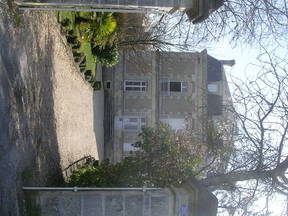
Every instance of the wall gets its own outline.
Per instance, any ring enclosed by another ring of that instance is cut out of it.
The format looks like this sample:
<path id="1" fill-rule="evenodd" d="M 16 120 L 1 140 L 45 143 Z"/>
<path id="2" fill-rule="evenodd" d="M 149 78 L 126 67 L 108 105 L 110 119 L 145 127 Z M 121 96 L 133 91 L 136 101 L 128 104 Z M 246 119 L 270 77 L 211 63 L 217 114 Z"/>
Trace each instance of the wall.
<path id="1" fill-rule="evenodd" d="M 133 143 L 137 141 L 137 136 L 141 129 L 134 131 L 123 130 L 123 118 L 130 117 L 141 117 L 145 118 L 146 127 L 155 127 L 158 122 L 163 118 L 167 122 L 173 122 L 173 119 L 184 123 L 187 117 L 192 118 L 195 124 L 194 127 L 198 127 L 202 115 L 198 108 L 206 106 L 204 97 L 206 90 L 204 80 L 206 80 L 206 57 L 207 53 L 180 53 L 170 52 L 164 53 L 144 51 L 134 52 L 127 51 L 122 53 L 120 61 L 118 65 L 111 69 L 106 68 L 103 74 L 103 79 L 112 81 L 110 89 L 106 89 L 106 95 L 105 100 L 110 101 L 109 114 L 114 121 L 109 128 L 111 132 L 107 135 L 105 145 L 113 148 L 113 152 L 109 150 L 110 152 L 108 157 L 114 162 L 121 160 L 123 155 L 123 143 Z M 184 82 L 187 84 L 185 92 L 162 92 L 161 87 L 163 80 L 169 82 Z M 134 80 L 145 81 L 147 85 L 146 91 L 140 92 L 125 91 L 125 80 Z M 182 130 L 185 127 L 181 126 Z"/>
<path id="2" fill-rule="evenodd" d="M 80 192 L 58 191 L 42 191 L 37 194 L 37 199 L 41 209 L 41 216 L 56 216 L 60 215 L 71 216 L 135 216 L 175 216 L 175 214 L 181 206 L 188 206 L 189 200 L 189 194 L 185 191 L 181 190 L 177 191 L 177 196 L 169 189 L 160 189 L 162 190 L 144 192 L 140 191 L 90 191 Z M 189 209 L 187 209 L 187 213 L 181 216 L 188 216 Z"/>
<path id="3" fill-rule="evenodd" d="M 120 188 L 116 189 L 110 188 L 103 189 L 99 188 L 81 188 L 86 190 L 84 191 L 78 191 L 74 192 L 75 188 L 66 188 L 72 191 L 61 191 L 61 188 L 55 188 L 59 191 L 37 191 L 37 187 L 35 192 L 25 191 L 31 195 L 31 200 L 35 200 L 35 206 L 40 207 L 41 211 L 41 216 L 111 216 L 189 216 L 216 216 L 218 199 L 198 183 L 195 179 L 192 178 L 176 187 L 172 186 L 168 188 L 156 189 L 157 188 L 151 190 L 142 188 Z M 93 191 L 93 189 L 98 189 L 98 191 Z"/>
<path id="4" fill-rule="evenodd" d="M 70 1 L 65 1 L 65 4 L 68 5 L 91 6 L 98 7 L 102 7 L 106 8 L 110 7 L 117 8 L 142 7 L 151 8 L 170 9 L 174 7 L 179 8 L 189 8 L 193 7 L 195 0 L 161 0 L 157 1 L 153 0 L 104 0 L 68 0 Z M 63 4 L 63 1 L 59 0 L 41 0 L 41 3 L 45 3 L 52 4 L 54 3 Z M 30 1 L 25 1 L 26 3 L 29 2 L 37 2 L 33 0 Z"/>

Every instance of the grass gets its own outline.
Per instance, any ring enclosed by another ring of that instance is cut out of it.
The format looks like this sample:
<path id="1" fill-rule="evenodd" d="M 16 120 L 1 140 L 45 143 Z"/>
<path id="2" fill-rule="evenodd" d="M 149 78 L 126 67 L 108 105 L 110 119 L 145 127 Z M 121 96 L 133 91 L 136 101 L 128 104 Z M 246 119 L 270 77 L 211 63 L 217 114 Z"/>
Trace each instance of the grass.
<path id="1" fill-rule="evenodd" d="M 92 72 L 92 76 L 95 77 L 96 75 L 96 58 L 92 55 L 91 48 L 91 44 L 88 42 L 81 42 L 81 44 L 80 51 L 84 53 L 86 57 L 86 68 L 87 70 L 91 70 Z"/>

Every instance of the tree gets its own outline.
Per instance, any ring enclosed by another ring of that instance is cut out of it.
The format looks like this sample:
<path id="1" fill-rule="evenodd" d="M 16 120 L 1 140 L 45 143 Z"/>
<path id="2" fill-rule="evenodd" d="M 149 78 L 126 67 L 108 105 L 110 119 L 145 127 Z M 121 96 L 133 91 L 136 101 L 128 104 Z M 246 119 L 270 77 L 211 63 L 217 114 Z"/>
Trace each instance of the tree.
<path id="1" fill-rule="evenodd" d="M 233 215 L 240 212 L 245 215 L 252 215 L 253 206 L 253 202 L 260 198 L 266 197 L 264 208 L 259 212 L 268 215 L 269 209 L 269 203 L 273 195 L 279 193 L 288 196 L 288 180 L 287 176 L 288 164 L 287 144 L 288 118 L 288 104 L 287 99 L 288 93 L 287 88 L 288 82 L 287 63 L 287 59 L 282 59 L 266 51 L 262 57 L 261 66 L 261 73 L 252 81 L 245 82 L 238 80 L 234 82 L 236 89 L 234 95 L 234 104 L 237 110 L 232 107 L 237 117 L 238 121 L 239 134 L 234 146 L 226 171 L 217 175 L 204 178 L 200 181 L 204 186 L 220 191 L 221 202 L 221 206 L 227 210 Z"/>
<path id="2" fill-rule="evenodd" d="M 115 16 L 118 22 L 118 32 L 117 45 L 120 49 L 141 50 L 168 50 L 174 48 L 181 50 L 187 50 L 187 45 L 178 40 L 178 36 L 172 28 L 168 21 L 168 16 L 170 20 L 175 18 L 169 16 L 156 14 L 122 14 L 114 13 Z"/>
<path id="3" fill-rule="evenodd" d="M 178 11 L 161 15 L 157 14 L 151 16 L 153 20 L 152 25 L 151 32 L 149 32 L 151 38 L 157 38 L 157 42 L 161 41 L 158 47 L 162 44 L 167 48 L 167 43 L 169 44 L 168 49 L 175 49 L 173 46 L 179 49 L 192 50 L 203 46 L 207 46 L 207 42 L 222 40 L 222 38 L 228 39 L 235 44 L 243 42 L 250 44 L 261 41 L 270 42 L 266 40 L 273 40 L 273 43 L 280 43 L 287 39 L 288 17 L 287 4 L 287 0 L 225 0 L 224 5 L 217 10 L 210 14 L 208 18 L 202 22 L 195 25 L 191 22 L 185 12 Z M 158 39 L 160 35 L 161 40 Z"/>
<path id="4" fill-rule="evenodd" d="M 133 158 L 138 165 L 140 171 L 145 180 L 145 184 L 161 187 L 172 185 L 177 185 L 190 176 L 194 176 L 199 173 L 196 173 L 203 162 L 204 156 L 206 149 L 201 143 L 194 142 L 193 137 L 190 133 L 186 133 L 186 131 L 173 131 L 169 125 L 161 123 L 155 128 L 145 128 L 139 135 L 140 140 L 133 145 L 139 150 L 131 153 Z"/>

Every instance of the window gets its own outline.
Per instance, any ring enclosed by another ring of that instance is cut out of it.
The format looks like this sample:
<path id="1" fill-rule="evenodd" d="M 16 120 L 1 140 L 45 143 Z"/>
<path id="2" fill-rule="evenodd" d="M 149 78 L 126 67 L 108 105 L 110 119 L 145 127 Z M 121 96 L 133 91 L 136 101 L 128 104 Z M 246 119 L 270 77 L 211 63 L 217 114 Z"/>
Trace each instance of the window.
<path id="1" fill-rule="evenodd" d="M 170 82 L 170 91 L 175 92 L 181 92 L 181 82 Z"/>
<path id="2" fill-rule="evenodd" d="M 161 81 L 160 85 L 161 87 L 161 91 L 164 92 L 170 91 L 171 92 L 187 92 L 188 90 L 188 82 L 174 81 Z"/>
<path id="3" fill-rule="evenodd" d="M 106 81 L 106 89 L 110 89 L 111 87 L 111 81 Z"/>
<path id="4" fill-rule="evenodd" d="M 139 150 L 139 148 L 135 147 L 134 147 L 132 143 L 124 143 L 123 146 L 123 155 L 124 159 L 126 157 L 132 156 L 135 151 Z"/>
<path id="5" fill-rule="evenodd" d="M 127 131 L 138 131 L 144 128 L 146 124 L 146 119 L 142 117 L 124 117 L 123 120 L 123 129 Z"/>
<path id="6" fill-rule="evenodd" d="M 124 87 L 125 91 L 130 91 L 143 92 L 147 90 L 147 81 L 133 80 L 127 80 L 125 81 L 125 85 Z"/>
<path id="7" fill-rule="evenodd" d="M 208 84 L 208 91 L 212 93 L 216 93 L 218 90 L 218 85 L 216 84 Z"/>

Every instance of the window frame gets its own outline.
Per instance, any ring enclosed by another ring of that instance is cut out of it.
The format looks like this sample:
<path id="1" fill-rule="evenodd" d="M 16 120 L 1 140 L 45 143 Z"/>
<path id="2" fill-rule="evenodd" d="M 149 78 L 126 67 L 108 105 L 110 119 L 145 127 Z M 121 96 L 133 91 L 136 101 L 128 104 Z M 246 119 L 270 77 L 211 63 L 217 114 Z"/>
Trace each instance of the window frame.
<path id="1" fill-rule="evenodd" d="M 142 92 L 146 92 L 147 90 L 148 85 L 148 81 L 146 80 L 124 80 L 124 91 L 127 92 L 137 92 L 141 93 Z M 139 85 L 135 84 L 126 84 L 129 82 L 139 82 Z M 139 88 L 139 90 L 131 89 L 126 89 L 129 88 Z"/>
<path id="2" fill-rule="evenodd" d="M 188 87 L 189 85 L 187 81 L 180 81 L 168 80 L 162 79 L 164 80 L 160 80 L 160 89 L 162 93 L 168 92 L 171 93 L 171 92 L 176 93 L 183 93 L 188 92 Z M 180 83 L 180 89 L 182 90 L 178 91 L 171 91 L 171 84 L 169 83 Z M 162 89 L 167 82 L 167 91 Z"/>
<path id="3" fill-rule="evenodd" d="M 105 83 L 105 89 L 111 89 L 112 87 L 112 81 L 111 80 L 107 80 Z M 109 84 L 109 88 L 108 86 Z"/>
<path id="4" fill-rule="evenodd" d="M 146 118 L 142 116 L 126 116 L 122 117 L 123 126 L 122 127 L 123 131 L 136 132 L 137 132 L 146 127 Z M 133 130 L 133 125 L 136 128 L 134 129 Z"/>

